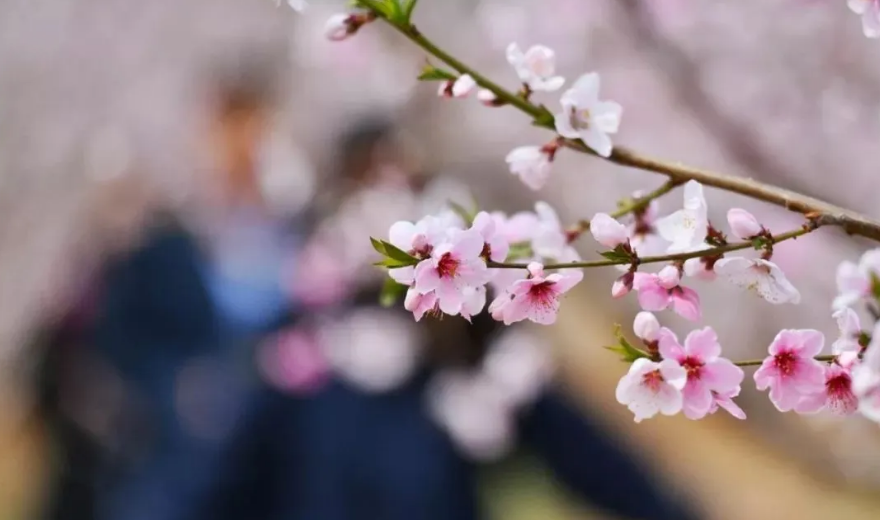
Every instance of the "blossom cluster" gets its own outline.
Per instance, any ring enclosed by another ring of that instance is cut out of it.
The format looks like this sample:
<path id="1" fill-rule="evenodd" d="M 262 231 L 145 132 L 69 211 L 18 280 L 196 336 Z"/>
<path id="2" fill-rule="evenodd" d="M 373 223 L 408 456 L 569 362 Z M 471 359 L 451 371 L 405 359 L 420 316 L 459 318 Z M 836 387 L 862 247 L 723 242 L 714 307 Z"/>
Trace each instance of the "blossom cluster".
<path id="1" fill-rule="evenodd" d="M 555 321 L 561 296 L 582 280 L 584 274 L 579 271 L 545 274 L 542 261 L 572 262 L 580 258 L 571 246 L 556 214 L 548 204 L 538 202 L 534 212 L 523 212 L 508 216 L 502 213 L 478 212 L 469 225 L 462 216 L 450 210 L 439 215 L 428 216 L 415 223 L 404 221 L 395 223 L 389 231 L 389 243 L 414 259 L 415 264 L 389 268 L 389 275 L 394 281 L 407 287 L 405 306 L 419 321 L 426 313 L 460 315 L 467 319 L 483 310 L 487 300 L 487 286 L 491 285 L 497 296 L 488 309 L 494 318 L 507 324 L 527 320 L 549 325 Z M 526 269 L 504 269 L 493 267 L 494 263 L 505 261 L 512 254 L 530 260 Z"/>

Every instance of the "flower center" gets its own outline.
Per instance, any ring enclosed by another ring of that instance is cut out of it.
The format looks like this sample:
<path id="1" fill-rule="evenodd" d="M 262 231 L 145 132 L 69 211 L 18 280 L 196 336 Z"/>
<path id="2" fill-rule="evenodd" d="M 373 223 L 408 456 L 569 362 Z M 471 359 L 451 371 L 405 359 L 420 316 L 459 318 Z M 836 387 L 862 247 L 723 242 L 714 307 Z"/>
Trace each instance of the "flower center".
<path id="1" fill-rule="evenodd" d="M 849 375 L 845 373 L 842 373 L 827 380 L 826 385 L 827 394 L 834 396 L 843 396 L 849 394 L 851 391 L 851 379 Z"/>
<path id="2" fill-rule="evenodd" d="M 489 260 L 492 252 L 489 243 L 484 243 L 483 249 L 482 250 L 480 256 L 487 260 Z"/>
<path id="3" fill-rule="evenodd" d="M 795 370 L 797 362 L 796 356 L 790 352 L 783 352 L 776 355 L 774 359 L 775 366 L 781 375 L 786 376 L 791 375 Z"/>
<path id="4" fill-rule="evenodd" d="M 572 106 L 570 113 L 570 125 L 577 130 L 585 130 L 590 128 L 590 122 L 591 114 L 589 110 L 585 109 L 578 109 Z"/>
<path id="5" fill-rule="evenodd" d="M 556 294 L 552 287 L 554 282 L 545 281 L 534 285 L 529 289 L 529 298 L 534 304 L 548 307 L 553 305 L 556 299 Z"/>
<path id="6" fill-rule="evenodd" d="M 688 379 L 700 379 L 702 370 L 704 363 L 699 360 L 689 356 L 682 361 L 681 365 L 686 371 L 688 375 Z"/>
<path id="7" fill-rule="evenodd" d="M 658 369 L 647 373 L 643 375 L 642 380 L 642 384 L 653 392 L 659 391 L 660 386 L 664 380 L 662 375 Z"/>
<path id="8" fill-rule="evenodd" d="M 451 278 L 455 277 L 460 266 L 460 262 L 449 253 L 446 253 L 442 255 L 437 264 L 437 269 L 438 275 L 442 278 Z"/>

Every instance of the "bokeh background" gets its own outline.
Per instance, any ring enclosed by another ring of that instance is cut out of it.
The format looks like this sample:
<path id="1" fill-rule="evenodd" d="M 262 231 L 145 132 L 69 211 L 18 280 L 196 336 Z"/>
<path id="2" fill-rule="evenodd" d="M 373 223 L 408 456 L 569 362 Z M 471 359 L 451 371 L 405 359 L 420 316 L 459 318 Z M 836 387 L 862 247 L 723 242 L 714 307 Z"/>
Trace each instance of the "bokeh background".
<path id="1" fill-rule="evenodd" d="M 171 207 L 183 214 L 199 214 L 199 147 L 204 124 L 203 81 L 212 63 L 244 62 L 259 54 L 277 74 L 280 108 L 275 117 L 262 178 L 267 195 L 293 214 L 339 188 L 340 135 L 379 114 L 391 120 L 406 163 L 441 179 L 422 208 L 449 198 L 466 201 L 472 195 L 484 209 L 525 210 L 539 199 L 552 203 L 566 223 L 611 208 L 617 198 L 660 184 L 661 178 L 561 152 L 547 187 L 536 195 L 508 173 L 502 158 L 515 146 L 543 142 L 549 137 L 513 110 L 484 108 L 475 100 L 439 100 L 435 86 L 414 81 L 425 55 L 379 24 L 365 27 L 355 38 L 336 44 L 323 39 L 323 21 L 343 7 L 341 2 L 316 0 L 303 15 L 271 0 L 58 0 L 51 2 L 0 0 L 0 507 L 4 520 L 39 518 L 58 465 L 49 428 L 36 412 L 35 380 L 42 354 L 33 344 L 39 333 L 68 312 L 89 273 L 106 258 L 136 248 L 154 207 Z M 644 153 L 788 187 L 878 217 L 875 150 L 880 136 L 880 73 L 877 43 L 862 37 L 859 20 L 842 3 L 795 0 L 692 1 L 688 0 L 421 0 L 415 21 L 424 33 L 501 84 L 514 88 L 516 78 L 503 57 L 507 43 L 545 44 L 557 50 L 559 72 L 570 79 L 594 69 L 602 74 L 603 97 L 621 102 L 625 113 L 617 141 Z M 614 402 L 613 387 L 626 368 L 601 346 L 612 342 L 612 323 L 628 326 L 636 310 L 632 297 L 614 302 L 607 296 L 615 271 L 592 271 L 565 302 L 558 326 L 534 331 L 561 368 L 557 373 L 569 395 L 624 442 L 655 476 L 712 518 L 874 518 L 880 507 L 880 427 L 861 418 L 806 417 L 777 413 L 747 378 L 739 401 L 750 417 L 743 423 L 721 414 L 696 423 L 682 417 L 655 419 L 635 426 L 628 411 Z M 833 338 L 837 331 L 830 314 L 836 264 L 870 246 L 831 229 L 779 246 L 776 258 L 804 298 L 799 306 L 776 307 L 720 284 L 702 292 L 705 321 L 717 329 L 729 357 L 759 358 L 779 328 L 813 327 Z M 538 459 L 525 454 L 486 467 L 478 484 L 493 518 L 602 518 L 557 485 Z M 371 207 L 336 237 L 348 258 L 371 259 L 367 234 L 382 235 L 393 220 L 418 217 L 411 205 Z M 733 204 L 750 210 L 775 231 L 797 226 L 798 218 L 779 209 L 707 189 L 711 218 L 719 223 Z M 681 205 L 677 191 L 660 202 L 665 213 Z M 690 326 L 670 315 L 663 319 L 682 334 Z M 580 241 L 581 254 L 593 254 L 589 240 Z M 325 216 L 343 207 L 332 198 Z"/>

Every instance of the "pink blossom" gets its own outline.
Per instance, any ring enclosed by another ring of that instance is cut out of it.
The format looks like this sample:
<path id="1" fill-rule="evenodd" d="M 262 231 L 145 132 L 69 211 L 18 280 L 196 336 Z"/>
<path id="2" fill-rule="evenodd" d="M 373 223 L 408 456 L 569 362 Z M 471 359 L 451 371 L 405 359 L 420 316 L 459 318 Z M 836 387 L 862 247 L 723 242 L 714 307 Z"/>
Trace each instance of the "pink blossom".
<path id="1" fill-rule="evenodd" d="M 423 318 L 425 314 L 432 313 L 439 313 L 439 309 L 436 295 L 433 291 L 425 294 L 419 293 L 415 288 L 410 287 L 407 291 L 404 303 L 404 308 L 408 311 L 412 312 L 417 322 Z"/>
<path id="2" fill-rule="evenodd" d="M 543 45 L 537 45 L 530 47 L 524 54 L 516 43 L 510 43 L 506 51 L 508 61 L 515 69 L 519 78 L 530 90 L 552 92 L 561 88 L 566 81 L 562 76 L 555 76 L 555 51 Z"/>
<path id="3" fill-rule="evenodd" d="M 858 407 L 858 401 L 852 389 L 852 381 L 849 369 L 836 364 L 825 365 L 825 382 L 824 389 L 816 394 L 804 396 L 794 409 L 799 413 L 815 413 L 823 410 L 827 410 L 837 415 L 850 415 L 856 412 Z"/>
<path id="4" fill-rule="evenodd" d="M 681 411 L 683 402 L 682 391 L 687 382 L 687 373 L 680 365 L 673 360 L 664 360 L 660 362 L 655 362 L 645 358 L 640 358 L 633 363 L 628 372 L 619 382 L 616 389 L 616 398 L 618 402 L 627 406 L 635 415 L 634 420 L 638 423 L 645 419 L 655 416 L 658 412 L 664 415 L 673 415 Z"/>
<path id="5" fill-rule="evenodd" d="M 517 281 L 504 293 L 498 296 L 489 307 L 489 311 L 496 320 L 503 321 L 506 325 L 527 319 L 537 323 L 548 325 L 555 322 L 559 307 L 561 295 L 568 291 L 583 279 L 583 272 L 579 270 L 566 270 L 564 274 L 556 273 L 545 276 L 542 264 L 533 262 L 528 265 L 529 278 Z"/>
<path id="6" fill-rule="evenodd" d="M 464 299 L 460 313 L 463 318 L 470 322 L 472 317 L 482 311 L 486 303 L 486 286 L 466 286 L 463 290 L 463 295 Z"/>
<path id="7" fill-rule="evenodd" d="M 484 247 L 484 238 L 477 229 L 472 228 L 466 231 L 452 230 L 449 241 L 436 245 L 433 249 L 430 258 L 422 261 L 416 266 L 414 277 L 414 286 L 420 294 L 436 293 L 439 307 L 445 314 L 455 315 L 459 314 L 465 301 L 464 294 L 465 287 L 485 286 L 491 276 L 485 263 L 480 256 Z"/>
<path id="8" fill-rule="evenodd" d="M 742 240 L 749 239 L 763 233 L 763 227 L 751 213 L 743 209 L 737 208 L 733 208 L 728 211 L 727 216 L 728 223 L 730 227 L 732 235 Z"/>
<path id="9" fill-rule="evenodd" d="M 619 128 L 623 108 L 617 102 L 599 101 L 600 79 L 598 73 L 589 73 L 580 77 L 571 88 L 564 93 L 561 99 L 562 111 L 555 115 L 555 127 L 557 132 L 564 137 L 572 139 L 580 139 L 600 156 L 609 157 L 612 151 L 612 144 L 609 134 L 616 134 Z"/>
<path id="10" fill-rule="evenodd" d="M 837 356 L 837 362 L 843 366 L 848 367 L 857 361 L 862 349 L 859 340 L 862 332 L 859 318 L 855 311 L 849 308 L 837 310 L 833 315 L 837 322 L 840 333 L 839 337 L 832 345 L 832 353 Z"/>
<path id="11" fill-rule="evenodd" d="M 548 152 L 547 147 L 531 146 L 524 146 L 513 149 L 505 158 L 511 173 L 517 175 L 524 184 L 531 189 L 536 191 L 542 188 L 546 183 L 551 172 L 552 162 L 554 158 L 555 150 Z"/>
<path id="12" fill-rule="evenodd" d="M 479 89 L 476 95 L 477 99 L 484 105 L 490 107 L 499 106 L 498 98 L 491 90 L 487 89 Z"/>
<path id="13" fill-rule="evenodd" d="M 473 228 L 477 230 L 483 238 L 484 242 L 484 246 L 481 255 L 490 260 L 498 262 L 503 262 L 507 257 L 509 250 L 509 244 L 493 216 L 486 212 L 482 211 L 475 216 L 473 224 Z"/>
<path id="14" fill-rule="evenodd" d="M 659 335 L 659 351 L 663 358 L 674 360 L 687 372 L 687 383 L 683 390 L 683 412 L 689 419 L 699 419 L 706 416 L 717 402 L 716 396 L 728 396 L 738 394 L 744 375 L 742 370 L 727 359 L 720 357 L 721 349 L 716 333 L 709 327 L 691 332 L 686 338 L 683 347 L 674 334 L 666 328 Z"/>
<path id="15" fill-rule="evenodd" d="M 449 80 L 442 82 L 438 88 L 438 96 L 449 98 L 463 98 L 468 96 L 477 88 L 477 84 L 473 77 L 468 74 L 463 74 L 455 80 Z"/>
<path id="16" fill-rule="evenodd" d="M 621 223 L 607 214 L 603 213 L 596 213 L 590 221 L 590 231 L 596 241 L 605 246 L 612 249 L 627 242 L 629 238 L 629 233 L 626 227 Z"/>
<path id="17" fill-rule="evenodd" d="M 630 217 L 627 226 L 630 239 L 630 243 L 635 252 L 640 256 L 650 256 L 662 254 L 666 251 L 668 244 L 657 232 L 655 224 L 658 217 L 659 207 L 657 200 L 652 200 L 641 212 L 637 213 Z M 632 194 L 633 199 L 638 199 L 646 194 L 641 191 L 637 191 Z"/>
<path id="18" fill-rule="evenodd" d="M 850 306 L 863 299 L 871 297 L 875 281 L 880 276 L 880 248 L 864 252 L 858 264 L 847 261 L 842 262 L 838 267 L 836 279 L 838 294 L 832 305 L 835 310 Z"/>
<path id="19" fill-rule="evenodd" d="M 778 410 L 783 412 L 793 410 L 804 397 L 822 392 L 825 384 L 825 370 L 823 365 L 814 358 L 824 347 L 824 337 L 820 331 L 809 330 L 783 330 L 779 332 L 769 347 L 769 355 L 754 375 L 758 390 L 770 389 L 770 398 Z"/>
<path id="20" fill-rule="evenodd" d="M 869 38 L 880 38 L 880 0 L 848 0 L 848 7 L 855 13 L 861 16 L 862 20 L 862 27 L 864 35 Z"/>
<path id="21" fill-rule="evenodd" d="M 430 257 L 435 242 L 445 239 L 450 229 L 446 221 L 432 216 L 428 216 L 416 223 L 405 221 L 394 222 L 389 231 L 389 242 L 400 249 L 419 259 L 425 259 Z M 389 276 L 400 284 L 411 286 L 414 279 L 415 266 L 408 266 L 399 268 L 389 269 Z"/>
<path id="22" fill-rule="evenodd" d="M 708 414 L 713 414 L 718 411 L 719 408 L 723 408 L 734 417 L 741 420 L 746 419 L 746 414 L 733 400 L 733 398 L 739 395 L 740 389 L 739 387 L 733 392 L 722 394 L 713 392 L 713 403 Z"/>
<path id="23" fill-rule="evenodd" d="M 781 269 L 775 263 L 762 259 L 751 259 L 743 257 L 721 258 L 715 264 L 715 272 L 724 278 L 730 283 L 741 288 L 753 291 L 770 303 L 777 304 L 789 303 L 796 304 L 800 302 L 800 293 L 785 276 Z"/>
<path id="24" fill-rule="evenodd" d="M 684 274 L 689 277 L 705 281 L 713 281 L 717 278 L 717 274 L 714 269 L 716 259 L 698 258 L 690 258 L 684 262 L 683 267 Z"/>
<path id="25" fill-rule="evenodd" d="M 627 272 L 622 275 L 612 284 L 611 295 L 614 298 L 620 298 L 628 294 L 633 288 L 634 281 L 635 277 L 633 272 Z"/>
<path id="26" fill-rule="evenodd" d="M 680 277 L 676 274 L 672 274 L 672 270 L 678 271 L 674 266 L 668 266 L 656 274 L 648 273 L 635 273 L 633 287 L 638 293 L 638 299 L 642 309 L 654 312 L 664 310 L 671 306 L 676 313 L 689 320 L 696 321 L 701 318 L 700 301 L 698 294 L 692 289 L 680 285 Z"/>

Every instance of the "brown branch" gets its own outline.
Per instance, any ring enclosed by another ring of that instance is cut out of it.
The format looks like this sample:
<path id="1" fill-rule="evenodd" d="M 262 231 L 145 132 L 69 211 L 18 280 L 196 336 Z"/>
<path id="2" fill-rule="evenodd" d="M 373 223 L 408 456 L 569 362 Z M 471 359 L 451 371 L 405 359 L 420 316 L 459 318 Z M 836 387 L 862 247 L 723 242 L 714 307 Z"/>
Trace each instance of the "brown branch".
<path id="1" fill-rule="evenodd" d="M 770 203 L 805 215 L 819 225 L 838 226 L 849 234 L 861 236 L 880 242 L 880 223 L 857 213 L 808 196 L 751 179 L 727 175 L 644 156 L 624 147 L 615 147 L 608 161 L 621 165 L 665 175 L 672 181 L 682 183 L 693 180 L 705 185 Z M 414 25 L 397 23 L 384 17 L 377 11 L 378 16 L 411 41 L 461 74 L 469 74 L 480 86 L 493 92 L 497 97 L 532 117 L 534 124 L 555 131 L 552 114 L 543 106 L 538 106 L 499 86 L 437 46 L 418 31 Z M 564 140 L 565 145 L 571 149 L 595 155 L 593 151 L 580 141 Z M 362 4 L 370 9 L 374 4 L 374 0 L 359 0 Z"/>

